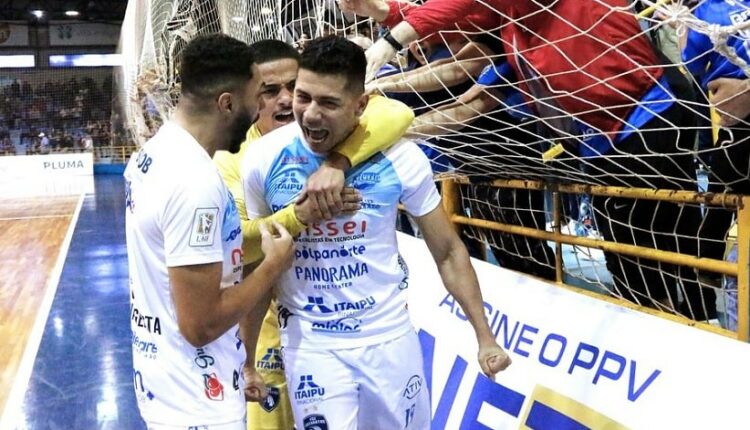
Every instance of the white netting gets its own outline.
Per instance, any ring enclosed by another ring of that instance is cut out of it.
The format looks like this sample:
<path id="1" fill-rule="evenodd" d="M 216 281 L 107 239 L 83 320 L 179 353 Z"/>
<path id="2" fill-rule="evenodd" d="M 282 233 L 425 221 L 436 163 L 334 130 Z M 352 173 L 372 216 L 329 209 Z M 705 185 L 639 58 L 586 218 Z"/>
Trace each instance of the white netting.
<path id="1" fill-rule="evenodd" d="M 747 58 L 749 3 L 741 0 L 688 2 L 603 0 L 560 0 L 543 2 L 519 1 L 516 6 L 500 7 L 505 2 L 475 1 L 473 14 L 454 17 L 454 23 L 472 17 L 470 25 L 452 26 L 413 44 L 381 69 L 381 77 L 369 85 L 411 105 L 419 116 L 409 133 L 431 151 L 435 172 L 459 173 L 478 181 L 502 178 L 667 189 L 749 192 L 750 130 L 744 112 L 731 128 L 718 128 L 703 75 L 722 57 L 750 77 Z M 371 19 L 341 12 L 334 0 L 261 0 L 241 1 L 153 0 L 130 2 L 123 28 L 122 51 L 126 58 L 123 81 L 127 94 L 126 113 L 136 141 L 141 144 L 173 106 L 178 90 L 174 61 L 185 43 L 196 34 L 221 31 L 248 42 L 272 37 L 303 46 L 307 39 L 333 32 L 354 38 L 367 47 L 384 29 Z M 726 246 L 726 232 L 733 218 L 729 212 L 686 205 L 578 195 L 564 199 L 567 233 L 722 259 Z M 598 251 L 564 246 L 566 280 L 609 292 L 652 307 L 678 311 L 697 319 L 712 318 L 718 276 L 627 257 L 604 256 Z M 465 210 L 469 215 L 540 229 L 549 228 L 550 205 L 543 191 L 494 190 L 477 184 L 461 189 Z M 488 243 L 502 265 L 548 278 L 554 274 L 554 252 L 545 242 L 470 228 L 467 236 Z M 678 44 L 689 30 L 688 47 L 705 34 L 709 43 L 684 61 Z M 727 4 L 725 18 L 704 13 L 708 5 Z M 737 101 L 742 100 L 742 91 L 736 90 Z"/>

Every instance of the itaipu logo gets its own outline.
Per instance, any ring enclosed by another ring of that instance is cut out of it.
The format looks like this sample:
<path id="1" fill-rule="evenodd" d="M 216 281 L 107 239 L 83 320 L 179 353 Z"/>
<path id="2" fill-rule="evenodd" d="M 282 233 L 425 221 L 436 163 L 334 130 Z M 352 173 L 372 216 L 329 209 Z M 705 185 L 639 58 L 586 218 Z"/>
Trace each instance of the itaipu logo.
<path id="1" fill-rule="evenodd" d="M 262 358 L 256 362 L 256 368 L 260 370 L 283 370 L 284 368 L 283 360 L 280 353 L 279 349 L 272 348 L 268 348 L 266 354 L 264 354 Z"/>
<path id="2" fill-rule="evenodd" d="M 325 314 L 344 312 L 353 312 L 367 310 L 373 308 L 376 303 L 376 301 L 373 296 L 369 296 L 358 301 L 350 302 L 344 301 L 333 303 L 327 303 L 322 296 L 308 296 L 308 304 L 302 309 L 309 312 L 314 312 L 316 311 Z"/>
<path id="3" fill-rule="evenodd" d="M 325 388 L 315 383 L 313 379 L 313 375 L 301 375 L 299 383 L 294 393 L 294 398 L 300 403 L 309 403 L 322 400 L 322 399 L 325 394 Z"/>
<path id="4" fill-rule="evenodd" d="M 303 187 L 303 183 L 298 179 L 294 171 L 285 171 L 279 179 L 273 186 L 274 191 L 283 191 L 288 192 L 297 193 L 301 191 Z"/>

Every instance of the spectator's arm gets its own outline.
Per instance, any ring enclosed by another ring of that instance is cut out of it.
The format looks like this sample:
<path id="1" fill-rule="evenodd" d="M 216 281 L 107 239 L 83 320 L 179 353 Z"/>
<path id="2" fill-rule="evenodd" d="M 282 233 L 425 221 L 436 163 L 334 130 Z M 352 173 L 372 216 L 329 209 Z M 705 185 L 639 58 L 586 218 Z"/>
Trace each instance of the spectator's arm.
<path id="1" fill-rule="evenodd" d="M 461 129 L 485 113 L 489 112 L 500 104 L 501 100 L 496 96 L 490 94 L 486 87 L 477 84 L 472 87 L 455 101 L 417 117 L 405 135 L 410 138 L 424 138 L 445 135 Z"/>

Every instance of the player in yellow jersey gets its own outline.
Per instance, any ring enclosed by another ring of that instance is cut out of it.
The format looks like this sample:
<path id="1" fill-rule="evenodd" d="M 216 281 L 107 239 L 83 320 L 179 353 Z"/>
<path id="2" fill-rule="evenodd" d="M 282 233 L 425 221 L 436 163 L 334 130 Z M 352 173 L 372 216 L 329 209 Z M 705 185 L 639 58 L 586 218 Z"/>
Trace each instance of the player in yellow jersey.
<path id="1" fill-rule="evenodd" d="M 307 198 L 276 213 L 269 218 L 278 221 L 294 235 L 304 229 L 306 224 L 335 216 L 342 211 L 350 211 L 358 209 L 358 194 L 353 190 L 343 188 L 344 177 L 343 171 L 397 142 L 415 117 L 410 109 L 399 102 L 376 96 L 371 99 L 357 129 L 329 156 L 328 160 L 306 185 Z M 262 78 L 261 105 L 257 122 L 250 129 L 238 155 L 220 151 L 215 154 L 214 160 L 235 200 L 240 213 L 243 238 L 244 263 L 250 267 L 261 259 L 258 225 L 265 220 L 248 221 L 240 175 L 240 163 L 249 145 L 261 136 L 294 121 L 292 110 L 292 97 L 298 69 L 299 54 L 293 47 L 277 40 L 264 40 L 251 45 Z M 254 367 L 257 373 L 245 371 L 248 377 L 262 376 L 267 387 L 267 394 L 261 403 L 248 403 L 248 430 L 292 430 L 294 422 L 288 397 L 280 348 L 276 307 L 272 305 L 264 318 L 257 346 L 251 340 L 244 343 L 248 356 L 245 369 Z"/>

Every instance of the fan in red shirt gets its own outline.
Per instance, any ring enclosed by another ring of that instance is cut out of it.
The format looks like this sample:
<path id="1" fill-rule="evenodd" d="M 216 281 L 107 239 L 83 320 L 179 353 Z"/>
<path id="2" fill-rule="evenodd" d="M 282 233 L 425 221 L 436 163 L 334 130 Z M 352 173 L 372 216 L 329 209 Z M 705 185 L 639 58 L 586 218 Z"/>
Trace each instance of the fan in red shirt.
<path id="1" fill-rule="evenodd" d="M 557 161 L 580 157 L 582 167 L 593 180 L 606 185 L 647 188 L 696 190 L 692 151 L 694 138 L 692 113 L 674 96 L 690 94 L 689 84 L 678 71 L 664 67 L 625 0 L 597 0 L 583 3 L 576 0 L 430 0 L 421 6 L 395 1 L 371 0 L 340 0 L 342 10 L 373 17 L 391 29 L 367 51 L 369 77 L 394 55 L 400 46 L 438 31 L 493 32 L 501 38 L 517 78 L 519 90 L 534 103 L 536 114 L 553 134 L 551 138 L 564 144 L 566 151 Z M 599 216 L 598 228 L 606 240 L 697 255 L 696 226 L 700 225 L 700 213 L 690 208 L 650 201 L 600 197 L 592 200 Z M 702 321 L 715 315 L 714 292 L 707 288 L 701 293 L 694 270 L 605 253 L 608 268 L 613 276 L 618 295 L 650 307 L 679 308 L 683 314 Z M 675 274 L 684 286 L 686 300 L 678 305 L 678 281 L 662 272 Z"/>

